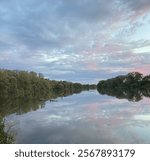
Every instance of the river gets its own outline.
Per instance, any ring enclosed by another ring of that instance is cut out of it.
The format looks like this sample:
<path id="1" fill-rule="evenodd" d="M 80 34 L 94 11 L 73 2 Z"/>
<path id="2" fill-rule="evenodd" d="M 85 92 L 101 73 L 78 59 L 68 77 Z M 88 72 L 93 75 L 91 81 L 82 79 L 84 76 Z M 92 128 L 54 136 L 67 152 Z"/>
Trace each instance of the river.
<path id="1" fill-rule="evenodd" d="M 101 95 L 95 90 L 88 91 L 84 91 L 78 94 L 74 94 L 66 97 L 59 97 L 54 101 L 49 101 L 25 102 L 27 103 L 18 102 L 17 105 L 12 103 L 9 107 L 5 107 L 5 111 L 9 109 L 9 113 L 5 114 L 5 124 L 6 128 L 14 137 L 15 143 L 34 144 L 41 143 L 46 144 L 90 144 L 98 144 L 135 143 L 150 143 L 150 99 L 145 97 L 138 102 L 130 101 L 126 99 L 120 99 L 110 96 L 105 95 Z M 13 107 L 11 110 L 11 105 Z"/>

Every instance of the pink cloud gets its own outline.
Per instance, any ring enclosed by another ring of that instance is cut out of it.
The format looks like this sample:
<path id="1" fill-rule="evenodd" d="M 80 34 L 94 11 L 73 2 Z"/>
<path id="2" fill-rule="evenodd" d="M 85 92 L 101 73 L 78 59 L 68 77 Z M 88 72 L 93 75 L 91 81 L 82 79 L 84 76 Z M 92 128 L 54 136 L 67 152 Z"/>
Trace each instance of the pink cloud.
<path id="1" fill-rule="evenodd" d="M 150 5 L 147 5 L 142 8 L 133 12 L 133 13 L 130 17 L 129 15 L 129 19 L 132 21 L 135 21 L 141 17 L 143 17 L 149 13 L 150 11 Z"/>
<path id="2" fill-rule="evenodd" d="M 108 43 L 110 44 L 106 44 L 102 46 L 102 45 L 97 44 L 95 48 L 96 53 L 97 52 L 104 53 L 114 53 L 121 52 L 127 48 L 123 45 L 121 44 L 112 43 Z"/>
<path id="3" fill-rule="evenodd" d="M 143 74 L 144 75 L 149 75 L 150 73 L 149 68 L 150 70 L 150 64 L 146 65 L 142 65 L 141 67 L 135 68 L 134 69 L 134 70 L 139 72 Z"/>
<path id="4" fill-rule="evenodd" d="M 85 64 L 86 69 L 91 70 L 93 71 L 98 69 L 98 67 L 96 63 L 97 62 L 92 61 L 94 62 L 90 62 L 86 63 L 86 66 Z"/>

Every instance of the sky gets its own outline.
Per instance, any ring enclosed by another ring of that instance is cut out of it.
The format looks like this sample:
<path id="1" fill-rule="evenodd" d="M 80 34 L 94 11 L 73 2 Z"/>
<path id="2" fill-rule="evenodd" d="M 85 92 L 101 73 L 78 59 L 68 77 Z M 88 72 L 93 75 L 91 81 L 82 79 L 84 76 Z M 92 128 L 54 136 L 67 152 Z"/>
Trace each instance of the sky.
<path id="1" fill-rule="evenodd" d="M 85 83 L 97 83 L 99 80 L 106 79 L 119 75 L 125 74 L 136 71 L 145 75 L 150 74 L 150 0 L 23 0 L 0 0 L 0 68 L 15 70 L 19 70 L 34 71 L 38 73 L 43 73 L 45 77 L 51 79 Z"/>

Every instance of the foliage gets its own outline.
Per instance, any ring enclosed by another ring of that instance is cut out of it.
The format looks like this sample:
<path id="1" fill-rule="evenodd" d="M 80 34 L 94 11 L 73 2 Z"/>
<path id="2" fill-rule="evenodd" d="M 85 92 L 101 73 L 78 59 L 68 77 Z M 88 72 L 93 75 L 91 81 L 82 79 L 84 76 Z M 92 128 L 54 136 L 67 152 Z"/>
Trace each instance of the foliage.
<path id="1" fill-rule="evenodd" d="M 133 72 L 126 75 L 118 76 L 117 77 L 106 80 L 104 80 L 100 81 L 97 85 L 97 89 L 101 94 L 105 94 L 113 96 L 115 96 L 118 98 L 125 98 L 129 100 L 130 101 L 137 101 L 141 100 L 143 96 L 148 97 L 150 97 L 150 75 L 143 77 L 144 76 L 140 73 L 136 72 Z"/>
<path id="2" fill-rule="evenodd" d="M 84 90 L 87 90 L 92 88 L 96 88 L 96 86 L 92 85 L 83 85 L 79 83 L 74 83 L 65 81 L 61 81 L 49 80 L 44 78 L 43 74 L 40 73 L 38 74 L 34 72 L 21 71 L 15 70 L 13 71 L 9 70 L 5 70 L 1 69 L 0 72 L 0 99 L 9 98 L 27 98 L 25 99 L 32 98 L 47 98 L 52 95 L 50 94 L 56 92 L 61 92 L 65 90 L 69 90 L 73 92 Z"/>
<path id="3" fill-rule="evenodd" d="M 13 142 L 13 136 L 12 136 L 6 132 L 4 131 L 5 125 L 4 127 L 4 123 L 0 117 L 0 144 L 9 144 Z"/>
<path id="4" fill-rule="evenodd" d="M 83 85 L 79 83 L 75 83 L 64 81 L 58 81 L 46 79 L 44 78 L 43 74 L 40 73 L 38 74 L 34 72 L 21 71 L 15 70 L 14 71 L 8 70 L 0 69 L 0 113 L 2 118 L 6 115 L 15 111 L 17 113 L 15 114 L 25 113 L 29 111 L 44 107 L 44 100 L 48 99 L 52 100 L 58 97 L 67 96 L 72 94 L 81 92 L 83 90 L 96 89 L 96 85 Z M 1 144 L 12 143 L 13 141 L 13 137 L 6 132 L 4 131 L 5 127 L 4 123 L 1 118 L 0 121 L 0 142 Z"/>

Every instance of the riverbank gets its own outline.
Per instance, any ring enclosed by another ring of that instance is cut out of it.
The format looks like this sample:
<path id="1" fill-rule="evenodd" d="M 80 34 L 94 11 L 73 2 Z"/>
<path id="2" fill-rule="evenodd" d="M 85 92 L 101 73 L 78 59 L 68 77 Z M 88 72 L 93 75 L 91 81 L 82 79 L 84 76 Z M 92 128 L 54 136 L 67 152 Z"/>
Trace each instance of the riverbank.
<path id="1" fill-rule="evenodd" d="M 44 78 L 43 74 L 39 73 L 24 71 L 12 70 L 8 70 L 0 69 L 0 97 L 1 99 L 8 98 L 22 98 L 29 99 L 27 98 L 45 99 L 51 97 L 51 93 L 60 93 L 64 91 L 70 91 L 70 93 L 79 92 L 83 90 L 96 89 L 96 85 L 92 84 L 93 85 L 86 84 L 76 83 L 65 81 L 61 81 L 51 80 Z"/>

